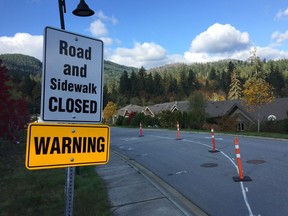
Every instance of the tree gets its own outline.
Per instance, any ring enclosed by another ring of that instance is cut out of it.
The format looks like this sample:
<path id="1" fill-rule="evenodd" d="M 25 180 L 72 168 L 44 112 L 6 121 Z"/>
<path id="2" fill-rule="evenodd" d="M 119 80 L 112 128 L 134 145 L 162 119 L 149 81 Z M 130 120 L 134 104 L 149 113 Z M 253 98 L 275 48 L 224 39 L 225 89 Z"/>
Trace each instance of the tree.
<path id="1" fill-rule="evenodd" d="M 234 71 L 231 78 L 230 91 L 229 89 L 228 98 L 229 100 L 236 99 L 240 99 L 242 96 L 242 89 L 240 80 L 238 78 L 238 73 L 235 71 Z"/>
<path id="2" fill-rule="evenodd" d="M 226 72 L 227 71 L 222 71 L 222 73 L 220 77 L 219 83 L 220 85 L 219 87 L 227 94 L 229 92 L 229 88 L 231 80 L 231 75 L 229 71 L 229 70 Z M 231 66 L 230 64 L 228 67 L 229 68 L 230 65 L 231 68 Z"/>
<path id="3" fill-rule="evenodd" d="M 189 110 L 192 114 L 193 127 L 197 129 L 200 129 L 203 125 L 207 116 L 207 115 L 205 111 L 206 103 L 205 96 L 200 92 L 196 92 L 196 93 L 192 95 L 189 99 Z"/>
<path id="4" fill-rule="evenodd" d="M 164 90 L 163 82 L 162 77 L 158 74 L 160 73 L 155 73 L 153 77 L 154 77 L 154 84 L 155 96 L 163 96 Z"/>
<path id="5" fill-rule="evenodd" d="M 146 73 L 146 69 L 142 66 L 139 71 L 137 75 L 138 79 L 137 81 L 138 81 L 137 83 L 139 91 L 138 92 L 138 96 L 142 96 L 143 91 L 145 91 L 146 83 L 146 78 L 147 74 Z"/>
<path id="6" fill-rule="evenodd" d="M 200 87 L 199 81 L 198 80 L 193 70 L 191 68 L 188 73 L 188 85 L 190 90 L 189 94 L 193 93 L 194 91 L 199 89 Z"/>
<path id="7" fill-rule="evenodd" d="M 274 98 L 273 87 L 263 79 L 256 79 L 255 77 L 247 80 L 244 85 L 244 92 L 243 90 L 244 99 L 250 110 L 253 109 L 254 106 L 258 106 L 262 105 L 266 103 L 271 103 Z"/>
<path id="8" fill-rule="evenodd" d="M 213 66 L 210 70 L 209 75 L 208 76 L 209 80 L 216 80 L 217 77 L 215 68 Z"/>
<path id="9" fill-rule="evenodd" d="M 256 50 L 255 50 L 250 58 L 250 61 L 252 65 L 252 69 L 250 77 L 246 81 L 244 85 L 244 89 L 243 93 L 244 99 L 248 107 L 252 111 L 253 107 L 262 105 L 266 103 L 270 103 L 274 98 L 274 92 L 273 94 L 274 89 L 272 85 L 265 81 L 265 73 L 263 69 L 263 64 L 260 60 L 256 55 Z"/>
<path id="10" fill-rule="evenodd" d="M 251 51 L 251 55 L 249 59 L 250 65 L 252 66 L 252 70 L 249 72 L 251 72 L 249 76 L 249 78 L 259 78 L 263 79 L 265 78 L 265 74 L 263 68 L 263 63 L 260 59 L 256 54 L 256 47 L 255 49 Z"/>
<path id="11" fill-rule="evenodd" d="M 125 70 L 121 76 L 120 78 L 119 87 L 119 93 L 124 95 L 128 95 L 128 94 L 130 90 L 130 84 L 128 74 L 126 70 Z"/>
<path id="12" fill-rule="evenodd" d="M 12 98 L 10 92 L 12 89 L 12 87 L 7 85 L 9 81 L 8 71 L 5 66 L 2 65 L 2 61 L 0 59 L 0 98 L 1 102 L 0 111 L 0 136 L 4 138 L 4 136 L 10 140 L 16 141 L 18 138 L 19 132 L 23 129 L 25 124 L 29 121 L 29 115 L 25 98 L 16 99 Z"/>
<path id="13" fill-rule="evenodd" d="M 0 99 L 1 103 L 0 110 L 0 120 L 1 118 L 0 125 L 0 136 L 3 137 L 3 136 L 7 130 L 7 126 L 6 124 L 8 120 L 9 109 L 7 105 L 8 103 L 9 105 L 9 87 L 7 84 L 9 80 L 8 73 L 8 72 L 5 66 L 2 66 L 2 62 L 0 59 Z"/>
<path id="14" fill-rule="evenodd" d="M 153 77 L 151 73 L 149 73 L 147 77 L 145 82 L 146 84 L 145 89 L 147 90 L 145 90 L 149 95 L 149 97 L 153 97 L 151 96 L 155 95 L 155 93 L 154 82 Z"/>
<path id="15" fill-rule="evenodd" d="M 282 89 L 286 88 L 285 87 L 285 84 L 283 76 L 282 72 L 281 74 L 278 65 L 275 68 L 273 62 L 271 62 L 270 65 L 270 72 L 266 79 L 268 83 L 269 83 L 274 87 L 276 95 L 281 96 L 282 96 Z"/>
<path id="16" fill-rule="evenodd" d="M 105 123 L 110 123 L 112 122 L 112 118 L 117 112 L 117 108 L 116 104 L 115 104 L 111 101 L 110 100 L 106 106 L 103 111 L 103 115 Z"/>
<path id="17" fill-rule="evenodd" d="M 179 93 L 182 98 L 184 96 L 185 98 L 188 94 L 188 85 L 186 73 L 184 70 L 181 70 L 180 73 L 180 77 L 178 87 L 178 95 Z"/>
<path id="18" fill-rule="evenodd" d="M 41 83 L 39 82 L 37 82 L 32 91 L 32 95 L 31 96 L 33 104 L 33 108 L 31 113 L 35 114 L 40 113 L 41 96 Z"/>
<path id="19" fill-rule="evenodd" d="M 131 75 L 130 76 L 130 80 L 131 92 L 131 96 L 134 97 L 134 96 L 138 96 L 139 88 L 138 84 L 137 86 L 138 80 L 137 76 L 135 72 L 136 71 L 132 71 Z"/>

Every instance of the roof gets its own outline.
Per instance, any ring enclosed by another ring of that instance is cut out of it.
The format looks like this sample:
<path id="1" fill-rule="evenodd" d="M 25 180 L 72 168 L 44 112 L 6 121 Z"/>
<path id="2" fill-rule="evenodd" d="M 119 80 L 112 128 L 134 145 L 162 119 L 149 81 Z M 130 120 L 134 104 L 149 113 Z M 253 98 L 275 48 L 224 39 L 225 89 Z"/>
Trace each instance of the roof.
<path id="1" fill-rule="evenodd" d="M 258 118 L 258 115 L 260 121 L 264 120 L 268 120 L 268 116 L 273 115 L 276 117 L 276 120 L 282 120 L 287 119 L 288 103 L 288 98 L 278 98 L 276 99 L 270 103 L 265 104 L 257 108 L 250 113 L 255 117 Z"/>
<path id="2" fill-rule="evenodd" d="M 268 120 L 268 116 L 273 115 L 275 116 L 277 120 L 282 120 L 287 118 L 288 104 L 288 98 L 278 98 L 269 103 L 256 107 L 252 112 L 248 112 L 244 100 L 237 100 L 215 101 L 208 101 L 206 104 L 205 112 L 210 115 L 210 117 L 216 118 L 231 114 L 236 109 L 238 109 L 255 122 L 259 119 L 260 121 L 264 120 Z M 189 110 L 189 101 L 178 101 L 172 102 L 157 104 L 151 106 L 147 106 L 143 107 L 131 104 L 118 110 L 117 115 L 121 115 L 124 116 L 125 112 L 136 112 L 140 113 L 141 112 L 147 115 L 151 115 L 153 116 L 163 111 L 168 111 L 166 110 L 173 111 L 178 110 L 182 112 Z"/>
<path id="3" fill-rule="evenodd" d="M 139 113 L 142 112 L 143 108 L 143 107 L 137 105 L 133 105 L 132 104 L 128 105 L 118 110 L 117 111 L 117 116 L 125 116 L 126 112 L 135 112 Z"/>
<path id="4" fill-rule="evenodd" d="M 212 117 L 220 117 L 226 115 L 227 112 L 238 102 L 234 100 L 229 100 L 227 101 L 209 101 L 206 103 L 206 107 L 205 109 L 206 113 L 207 113 Z"/>

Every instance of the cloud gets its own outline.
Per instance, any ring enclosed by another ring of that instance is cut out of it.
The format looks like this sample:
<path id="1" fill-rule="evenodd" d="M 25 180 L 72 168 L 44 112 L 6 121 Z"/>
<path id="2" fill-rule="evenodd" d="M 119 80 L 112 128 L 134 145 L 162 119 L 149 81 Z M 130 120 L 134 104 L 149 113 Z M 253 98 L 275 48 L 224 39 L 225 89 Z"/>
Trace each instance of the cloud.
<path id="1" fill-rule="evenodd" d="M 288 8 L 284 9 L 286 10 L 279 10 L 277 13 L 275 18 L 279 20 L 280 19 L 284 17 L 288 17 Z"/>
<path id="2" fill-rule="evenodd" d="M 282 33 L 278 31 L 274 32 L 271 36 L 271 39 L 274 40 L 277 45 L 281 45 L 282 43 L 288 39 L 288 31 L 287 31 L 283 33 Z"/>
<path id="3" fill-rule="evenodd" d="M 108 34 L 108 31 L 104 23 L 100 20 L 97 20 L 93 21 L 90 25 L 89 30 L 93 36 L 99 37 L 100 36 L 104 36 Z"/>
<path id="4" fill-rule="evenodd" d="M 147 69 L 173 63 L 211 62 L 226 59 L 232 59 L 247 60 L 251 55 L 250 51 L 252 47 L 252 43 L 249 39 L 249 35 L 245 32 L 241 32 L 229 24 L 223 25 L 216 23 L 203 32 L 198 34 L 192 41 L 186 52 L 177 54 L 169 54 L 165 48 L 158 44 L 153 42 L 135 42 L 132 48 L 120 47 L 121 41 L 107 37 L 108 31 L 99 32 L 96 34 L 103 35 L 98 37 L 104 41 L 104 59 L 109 60 L 122 65 L 137 67 L 143 66 Z M 36 57 L 37 58 L 42 61 L 43 45 L 43 36 L 35 35 L 31 35 L 27 33 L 18 33 L 11 37 L 4 36 L 0 37 L 0 54 L 11 53 L 19 53 Z M 274 48 L 275 46 L 268 45 L 264 47 L 256 47 L 257 54 L 261 59 L 274 60 L 288 58 L 288 52 Z M 279 32 L 274 32 L 271 37 L 279 46 L 286 40 L 288 39 L 288 31 L 283 33 Z M 107 30 L 104 24 L 99 20 L 99 22 L 93 22 L 92 29 L 101 26 L 101 22 L 104 30 Z"/>
<path id="5" fill-rule="evenodd" d="M 100 20 L 105 21 L 109 21 L 114 25 L 118 23 L 118 21 L 114 16 L 110 17 L 106 16 L 103 11 L 99 10 L 101 11 L 97 11 L 95 14 Z"/>
<path id="6" fill-rule="evenodd" d="M 123 65 L 138 67 L 144 66 L 145 68 L 149 68 L 154 67 L 165 64 L 170 63 L 173 61 L 167 54 L 166 50 L 158 44 L 145 42 L 143 43 L 136 42 L 133 48 L 129 49 L 130 48 L 118 48 L 114 50 L 108 58 L 112 61 Z M 175 60 L 177 56 L 177 60 L 181 59 L 180 57 L 176 55 L 174 57 Z"/>
<path id="7" fill-rule="evenodd" d="M 260 59 L 273 60 L 287 59 L 288 57 L 288 53 L 287 51 L 279 50 L 274 48 L 268 47 L 256 47 L 257 52 L 257 56 L 261 57 L 260 58 Z"/>
<path id="8" fill-rule="evenodd" d="M 109 32 L 108 31 L 106 24 L 110 22 L 114 25 L 118 23 L 118 21 L 114 16 L 110 17 L 106 16 L 103 11 L 97 11 L 95 14 L 98 19 L 94 21 L 90 24 L 89 30 L 92 35 L 92 36 L 100 38 L 104 43 L 106 46 L 110 46 L 116 43 L 118 45 L 120 40 L 116 39 L 112 39 L 111 37 L 108 37 Z"/>
<path id="9" fill-rule="evenodd" d="M 199 62 L 214 61 L 222 59 L 228 58 L 234 55 L 242 56 L 242 58 L 251 45 L 249 38 L 249 34 L 246 32 L 241 32 L 234 27 L 229 24 L 222 24 L 216 23 L 211 26 L 205 31 L 201 33 L 192 41 L 190 49 L 184 53 L 184 58 L 189 62 Z M 242 54 L 238 54 L 242 52 Z"/>
<path id="10" fill-rule="evenodd" d="M 9 54 L 18 53 L 27 55 L 35 57 L 38 59 L 42 61 L 43 49 L 43 36 L 38 35 L 34 36 L 27 33 L 16 33 L 13 37 L 9 37 L 5 36 L 0 37 L 0 53 L 3 54 Z"/>
<path id="11" fill-rule="evenodd" d="M 206 52 L 211 53 L 230 52 L 236 50 L 246 49 L 249 44 L 249 36 L 247 32 L 242 33 L 238 30 L 237 30 L 232 26 L 228 24 L 224 25 L 216 23 L 208 28 L 205 32 L 203 32 L 196 37 L 192 42 L 191 46 L 191 50 L 194 52 Z"/>

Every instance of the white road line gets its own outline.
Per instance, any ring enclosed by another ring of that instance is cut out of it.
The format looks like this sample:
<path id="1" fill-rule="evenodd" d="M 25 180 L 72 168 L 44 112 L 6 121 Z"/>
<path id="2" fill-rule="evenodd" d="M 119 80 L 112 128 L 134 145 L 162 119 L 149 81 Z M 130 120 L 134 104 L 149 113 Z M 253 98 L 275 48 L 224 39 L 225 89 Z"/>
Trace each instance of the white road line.
<path id="1" fill-rule="evenodd" d="M 249 203 L 248 200 L 246 192 L 244 188 L 243 182 L 240 181 L 240 184 L 243 197 L 244 201 L 249 213 L 249 216 L 253 216 L 253 213 Z M 222 151 L 219 152 L 226 157 L 234 166 L 236 168 L 238 175 L 239 173 L 238 166 L 234 163 L 233 158 L 231 158 Z M 206 147 L 211 148 L 211 145 L 207 145 L 207 144 L 195 141 L 188 140 L 186 139 L 182 139 L 182 141 L 190 142 L 195 143 L 199 145 L 205 146 Z M 157 136 L 151 135 L 149 136 L 157 137 L 165 139 L 172 139 L 170 138 L 161 136 Z M 248 190 L 247 191 L 248 193 Z"/>
<path id="2" fill-rule="evenodd" d="M 247 197 L 246 192 L 244 188 L 243 182 L 241 181 L 240 183 L 243 196 L 246 206 L 249 212 L 249 216 L 253 216 L 253 212 L 252 211 L 249 203 Z M 223 154 L 228 160 L 232 161 L 231 162 L 235 167 L 238 173 L 239 173 L 238 167 L 231 158 L 222 151 L 220 151 L 222 155 Z"/>

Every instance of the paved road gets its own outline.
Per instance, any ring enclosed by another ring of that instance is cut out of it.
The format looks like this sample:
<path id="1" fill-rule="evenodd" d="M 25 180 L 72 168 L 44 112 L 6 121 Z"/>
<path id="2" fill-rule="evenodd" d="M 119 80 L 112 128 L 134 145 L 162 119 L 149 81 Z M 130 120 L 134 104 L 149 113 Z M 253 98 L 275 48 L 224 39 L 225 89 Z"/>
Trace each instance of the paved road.
<path id="1" fill-rule="evenodd" d="M 181 132 L 181 139 L 177 140 L 177 131 L 150 129 L 143 129 L 143 137 L 139 137 L 139 129 L 111 128 L 111 148 L 139 163 L 157 175 L 209 214 L 213 216 L 237 215 L 278 216 L 288 215 L 288 141 L 256 138 L 238 137 L 244 174 L 253 180 L 250 182 L 234 182 L 233 177 L 238 176 L 234 142 L 234 136 L 219 134 L 215 133 L 216 148 L 220 151 L 217 153 L 210 153 L 211 147 L 211 137 L 210 133 L 195 133 Z"/>

